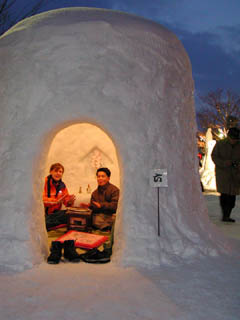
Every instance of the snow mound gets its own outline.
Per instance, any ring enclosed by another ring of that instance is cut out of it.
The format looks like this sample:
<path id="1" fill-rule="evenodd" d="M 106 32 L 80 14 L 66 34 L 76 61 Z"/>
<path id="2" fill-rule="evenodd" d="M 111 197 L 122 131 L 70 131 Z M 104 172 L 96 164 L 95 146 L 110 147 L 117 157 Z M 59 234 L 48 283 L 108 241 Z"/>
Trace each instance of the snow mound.
<path id="1" fill-rule="evenodd" d="M 195 137 L 196 129 L 193 93 L 194 89 L 189 59 L 181 43 L 176 36 L 158 24 L 135 16 L 109 10 L 78 8 L 71 8 L 44 13 L 22 21 L 0 38 L 0 92 L 1 100 L 0 123 L 1 212 L 0 219 L 0 259 L 2 268 L 21 270 L 39 263 L 47 256 L 47 237 L 44 225 L 43 208 L 41 197 L 49 147 L 55 135 L 64 128 L 77 123 L 90 123 L 101 128 L 112 140 L 117 151 L 121 180 L 121 197 L 117 216 L 113 262 L 117 264 L 150 266 L 173 262 L 177 259 L 191 259 L 205 255 L 215 256 L 224 252 L 231 254 L 235 251 L 232 243 L 221 236 L 209 221 L 200 188 Z M 157 232 L 157 220 L 158 204 L 157 189 L 150 186 L 149 180 L 151 169 L 168 169 L 168 188 L 161 188 L 159 194 L 160 216 L 160 238 Z"/>

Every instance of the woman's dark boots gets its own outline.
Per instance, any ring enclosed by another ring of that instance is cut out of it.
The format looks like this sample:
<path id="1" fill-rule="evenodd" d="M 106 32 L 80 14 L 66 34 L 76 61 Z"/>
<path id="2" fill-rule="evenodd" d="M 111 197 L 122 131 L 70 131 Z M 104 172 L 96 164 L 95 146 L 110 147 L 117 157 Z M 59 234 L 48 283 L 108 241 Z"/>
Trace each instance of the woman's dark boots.
<path id="1" fill-rule="evenodd" d="M 71 262 L 79 262 L 81 260 L 80 256 L 76 251 L 74 243 L 74 240 L 66 240 L 63 245 L 64 249 L 64 258 L 70 261 Z"/>
<path id="2" fill-rule="evenodd" d="M 48 263 L 51 264 L 58 264 L 60 261 L 62 254 L 62 243 L 58 241 L 53 241 L 51 246 L 50 251 L 51 252 L 47 260 Z"/>
<path id="3" fill-rule="evenodd" d="M 62 243 L 58 241 L 53 241 L 51 246 L 50 251 L 51 252 L 47 260 L 48 263 L 51 264 L 57 264 L 60 262 L 62 255 L 62 248 L 64 248 L 64 258 L 70 261 L 71 262 L 79 262 L 80 260 L 80 256 L 76 251 L 74 243 L 74 240 L 67 240 L 63 243 Z"/>

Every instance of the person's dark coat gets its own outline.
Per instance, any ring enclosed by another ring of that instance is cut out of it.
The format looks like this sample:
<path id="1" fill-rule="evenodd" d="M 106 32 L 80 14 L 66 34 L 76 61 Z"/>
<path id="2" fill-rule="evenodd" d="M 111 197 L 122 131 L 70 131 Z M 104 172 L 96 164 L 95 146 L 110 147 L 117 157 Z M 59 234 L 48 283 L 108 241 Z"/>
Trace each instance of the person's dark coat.
<path id="1" fill-rule="evenodd" d="M 232 195 L 236 195 L 240 194 L 240 165 L 239 167 L 231 165 L 235 162 L 240 164 L 240 142 L 235 143 L 237 144 L 232 145 L 227 137 L 226 139 L 218 141 L 215 146 L 212 152 L 212 159 L 215 165 L 217 192 Z"/>
<path id="2" fill-rule="evenodd" d="M 92 194 L 90 204 L 90 209 L 92 209 L 94 213 L 100 213 L 98 212 L 110 214 L 116 213 L 119 197 L 119 190 L 117 187 L 112 184 L 108 182 L 106 185 L 102 186 L 98 186 L 98 187 Z M 97 208 L 93 203 L 93 201 L 98 202 L 101 204 L 101 208 Z"/>

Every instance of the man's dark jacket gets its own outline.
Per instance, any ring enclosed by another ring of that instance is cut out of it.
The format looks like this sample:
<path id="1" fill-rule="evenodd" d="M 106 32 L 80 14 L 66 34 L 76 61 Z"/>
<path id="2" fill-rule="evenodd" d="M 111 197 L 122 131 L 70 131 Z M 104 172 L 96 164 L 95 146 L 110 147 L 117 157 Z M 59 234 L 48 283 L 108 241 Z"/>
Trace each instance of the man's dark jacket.
<path id="1" fill-rule="evenodd" d="M 98 188 L 93 192 L 91 196 L 90 207 L 93 211 L 93 213 L 102 213 L 111 214 L 116 213 L 119 197 L 119 189 L 115 186 L 112 184 L 108 182 L 106 185 L 102 186 L 98 186 Z M 96 207 L 93 203 L 93 201 L 98 202 L 101 204 L 101 208 Z"/>

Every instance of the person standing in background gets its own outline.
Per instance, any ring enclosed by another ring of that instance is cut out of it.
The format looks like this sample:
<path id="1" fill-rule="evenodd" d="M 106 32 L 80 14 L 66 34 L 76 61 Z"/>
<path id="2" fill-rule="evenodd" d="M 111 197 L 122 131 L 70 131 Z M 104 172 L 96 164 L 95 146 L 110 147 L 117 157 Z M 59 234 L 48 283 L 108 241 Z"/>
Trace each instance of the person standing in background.
<path id="1" fill-rule="evenodd" d="M 226 138 L 217 142 L 211 154 L 213 162 L 215 163 L 215 167 L 216 179 L 217 190 L 220 194 L 220 204 L 222 211 L 222 221 L 227 222 L 235 222 L 235 220 L 230 217 L 232 210 L 235 206 L 236 199 L 236 195 L 240 195 L 240 130 L 236 127 L 231 127 L 229 130 Z"/>

